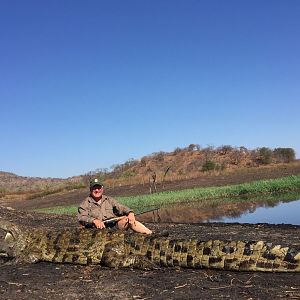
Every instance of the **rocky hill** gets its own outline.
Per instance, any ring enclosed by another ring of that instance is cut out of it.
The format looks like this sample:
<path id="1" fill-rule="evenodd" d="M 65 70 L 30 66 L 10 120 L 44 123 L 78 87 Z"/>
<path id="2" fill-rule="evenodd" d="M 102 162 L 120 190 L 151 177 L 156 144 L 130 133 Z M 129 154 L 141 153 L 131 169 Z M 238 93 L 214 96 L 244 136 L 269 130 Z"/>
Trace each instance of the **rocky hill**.
<path id="1" fill-rule="evenodd" d="M 113 166 L 111 170 L 101 168 L 83 175 L 65 179 L 57 178 L 24 177 L 8 172 L 0 171 L 0 197 L 9 197 L 11 193 L 13 198 L 18 194 L 27 194 L 25 198 L 38 196 L 36 194 L 42 192 L 41 196 L 64 190 L 76 189 L 86 186 L 91 176 L 100 176 L 105 183 L 111 187 L 135 184 L 142 184 L 152 182 L 157 182 L 172 181 L 202 177 L 208 174 L 218 174 L 232 171 L 269 165 L 274 165 L 282 163 L 289 163 L 295 161 L 295 151 L 291 148 L 280 148 L 272 149 L 264 147 L 251 150 L 244 147 L 221 146 L 217 148 L 211 147 L 207 147 L 203 148 L 196 144 L 191 144 L 184 148 L 177 148 L 171 152 L 159 152 L 143 157 L 139 160 L 131 159 L 122 164 Z"/>
<path id="2" fill-rule="evenodd" d="M 31 191 L 50 190 L 54 188 L 57 189 L 63 188 L 69 185 L 78 185 L 82 184 L 82 176 L 68 178 L 68 179 L 55 178 L 27 177 L 23 176 L 19 176 L 13 173 L 6 172 L 0 171 L 0 193 L 22 192 Z"/>
<path id="3" fill-rule="evenodd" d="M 111 184 L 130 184 L 141 183 L 156 180 L 162 181 L 167 180 L 171 181 L 176 180 L 200 177 L 209 172 L 219 173 L 239 169 L 250 168 L 269 165 L 275 165 L 281 163 L 289 163 L 295 160 L 295 151 L 291 148 L 280 148 L 272 149 L 265 147 L 250 150 L 244 147 L 221 146 L 217 148 L 211 147 L 202 148 L 200 145 L 192 144 L 184 148 L 177 148 L 171 152 L 159 152 L 143 157 L 139 160 L 129 160 L 123 164 L 113 166 L 113 170 L 109 172 L 104 169 L 100 169 L 85 175 L 88 177 L 95 175 L 102 177 L 107 182 Z"/>

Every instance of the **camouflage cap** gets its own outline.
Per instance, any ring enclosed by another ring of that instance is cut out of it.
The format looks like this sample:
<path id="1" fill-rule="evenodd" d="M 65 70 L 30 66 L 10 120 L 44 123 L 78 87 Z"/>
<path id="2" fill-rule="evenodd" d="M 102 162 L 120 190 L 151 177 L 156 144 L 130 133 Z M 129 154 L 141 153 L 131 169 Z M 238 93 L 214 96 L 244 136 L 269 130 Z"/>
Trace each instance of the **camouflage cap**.
<path id="1" fill-rule="evenodd" d="M 93 179 L 91 179 L 90 182 L 90 188 L 92 188 L 97 185 L 102 186 L 103 186 L 103 185 L 100 180 L 101 179 L 95 178 Z"/>

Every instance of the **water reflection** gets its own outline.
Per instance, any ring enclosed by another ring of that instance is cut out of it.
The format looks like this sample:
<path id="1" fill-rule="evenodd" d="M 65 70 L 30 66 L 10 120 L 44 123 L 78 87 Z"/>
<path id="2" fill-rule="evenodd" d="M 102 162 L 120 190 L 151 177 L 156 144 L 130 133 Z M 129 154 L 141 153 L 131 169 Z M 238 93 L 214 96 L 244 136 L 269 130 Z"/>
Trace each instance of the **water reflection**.
<path id="1" fill-rule="evenodd" d="M 156 212 L 147 213 L 140 216 L 140 220 L 144 222 L 156 222 L 179 223 L 192 223 L 215 222 L 228 222 L 251 223 L 289 224 L 300 225 L 299 210 L 300 212 L 300 195 L 285 194 L 280 196 L 264 198 L 251 198 L 229 199 L 225 202 L 215 201 L 207 201 L 204 203 L 193 202 L 189 203 L 172 205 L 171 207 L 165 207 Z"/>

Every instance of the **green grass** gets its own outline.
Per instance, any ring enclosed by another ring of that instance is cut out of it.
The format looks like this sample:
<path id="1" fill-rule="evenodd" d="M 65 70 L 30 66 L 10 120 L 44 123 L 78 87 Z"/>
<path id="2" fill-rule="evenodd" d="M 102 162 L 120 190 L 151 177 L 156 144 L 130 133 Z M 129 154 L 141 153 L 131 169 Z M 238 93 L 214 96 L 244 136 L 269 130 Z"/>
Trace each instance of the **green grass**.
<path id="1" fill-rule="evenodd" d="M 82 183 L 78 183 L 76 184 L 72 184 L 65 186 L 57 188 L 50 189 L 37 192 L 34 193 L 26 197 L 27 200 L 42 197 L 49 195 L 54 194 L 61 192 L 73 190 L 80 189 L 87 187 Z"/>
<path id="2" fill-rule="evenodd" d="M 281 193 L 285 193 L 295 191 L 300 191 L 300 175 L 298 176 L 292 176 L 276 179 L 256 181 L 249 183 L 227 186 L 217 187 L 201 188 L 187 189 L 179 191 L 173 191 L 130 197 L 117 197 L 117 200 L 121 203 L 133 209 L 138 212 L 154 207 L 162 207 L 171 205 L 175 203 L 197 201 L 200 206 L 217 205 L 226 201 L 231 201 L 239 199 L 240 201 L 248 197 L 260 195 L 269 195 Z M 76 214 L 78 206 L 74 206 L 47 208 L 49 209 L 38 209 L 39 212 L 63 214 Z"/>

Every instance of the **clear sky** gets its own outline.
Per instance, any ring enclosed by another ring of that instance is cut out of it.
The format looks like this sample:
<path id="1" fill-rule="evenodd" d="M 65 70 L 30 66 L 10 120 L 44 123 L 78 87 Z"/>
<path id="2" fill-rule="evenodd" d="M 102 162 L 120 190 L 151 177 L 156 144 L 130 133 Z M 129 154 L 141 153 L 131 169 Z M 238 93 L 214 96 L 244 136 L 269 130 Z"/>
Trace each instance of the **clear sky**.
<path id="1" fill-rule="evenodd" d="M 0 0 L 0 170 L 11 172 L 24 176 L 53 177 L 67 177 L 82 174 L 98 168 L 109 168 L 114 164 L 123 163 L 131 158 L 138 159 L 153 152 L 168 151 L 194 143 L 204 147 L 225 145 L 242 146 L 252 149 L 259 147 L 293 147 L 300 158 L 300 0 L 109 0 L 44 0 Z"/>

